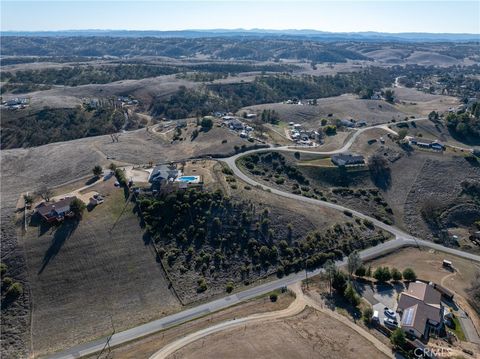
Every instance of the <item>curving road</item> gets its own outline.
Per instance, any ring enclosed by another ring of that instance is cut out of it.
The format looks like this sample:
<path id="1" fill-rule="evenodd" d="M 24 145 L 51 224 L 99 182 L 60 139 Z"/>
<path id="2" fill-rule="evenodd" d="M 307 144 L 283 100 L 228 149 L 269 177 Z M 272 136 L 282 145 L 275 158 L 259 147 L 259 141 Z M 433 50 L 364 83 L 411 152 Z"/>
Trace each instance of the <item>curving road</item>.
<path id="1" fill-rule="evenodd" d="M 340 205 L 311 198 L 300 196 L 263 185 L 250 178 L 237 167 L 236 162 L 239 157 L 253 153 L 273 150 L 286 151 L 294 151 L 328 155 L 347 151 L 361 133 L 372 128 L 367 127 L 356 131 L 344 145 L 338 150 L 322 152 L 307 151 L 296 148 L 283 147 L 259 149 L 249 151 L 220 160 L 228 165 L 237 176 L 248 184 L 268 190 L 277 195 L 294 200 L 312 204 L 340 211 L 349 211 L 356 217 L 369 220 L 378 227 L 392 234 L 396 238 L 361 251 L 360 255 L 362 259 L 367 260 L 393 251 L 403 247 L 412 246 L 425 247 L 444 252 L 480 263 L 480 256 L 450 248 L 431 242 L 419 239 L 393 226 L 384 223 L 362 213 Z M 115 334 L 111 337 L 109 343 L 111 347 L 125 343 L 188 321 L 231 306 L 267 293 L 273 290 L 299 282 L 305 278 L 305 271 L 289 275 L 279 279 L 203 304 Z M 105 346 L 109 338 L 105 337 L 92 342 L 81 344 L 65 351 L 55 354 L 50 357 L 56 359 L 72 359 L 100 352 Z M 307 273 L 314 275 L 321 273 L 322 268 Z M 386 124 L 372 126 L 373 128 L 385 128 Z M 337 265 L 344 265 L 346 260 L 337 262 Z"/>
<path id="2" fill-rule="evenodd" d="M 296 298 L 287 309 L 277 311 L 254 314 L 247 317 L 222 322 L 198 331 L 170 343 L 152 355 L 149 359 L 164 359 L 171 355 L 180 349 L 200 339 L 219 332 L 244 326 L 245 324 L 265 322 L 294 316 L 302 312 L 307 305 L 339 321 L 345 325 L 351 328 L 357 333 L 372 343 L 377 349 L 385 354 L 388 358 L 393 358 L 391 349 L 362 328 L 352 323 L 343 316 L 319 306 L 312 298 L 304 295 L 298 282 L 290 288 L 294 291 Z"/>

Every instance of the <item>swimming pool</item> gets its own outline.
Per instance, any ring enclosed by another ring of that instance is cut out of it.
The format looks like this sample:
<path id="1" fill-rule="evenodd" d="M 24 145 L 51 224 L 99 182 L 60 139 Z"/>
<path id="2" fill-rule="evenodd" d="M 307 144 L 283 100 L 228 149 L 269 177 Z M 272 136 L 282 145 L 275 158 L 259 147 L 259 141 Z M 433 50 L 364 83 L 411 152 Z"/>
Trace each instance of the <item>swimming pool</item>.
<path id="1" fill-rule="evenodd" d="M 200 176 L 179 176 L 176 181 L 180 182 L 195 183 L 199 183 L 200 181 Z"/>

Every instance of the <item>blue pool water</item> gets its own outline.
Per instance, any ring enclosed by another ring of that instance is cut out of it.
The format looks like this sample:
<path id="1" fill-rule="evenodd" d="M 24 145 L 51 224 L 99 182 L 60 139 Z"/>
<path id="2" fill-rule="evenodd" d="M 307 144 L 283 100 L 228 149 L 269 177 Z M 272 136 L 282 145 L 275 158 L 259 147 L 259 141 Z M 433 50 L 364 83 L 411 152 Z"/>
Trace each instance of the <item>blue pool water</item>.
<path id="1" fill-rule="evenodd" d="M 178 178 L 178 181 L 185 182 L 193 182 L 198 180 L 198 176 L 182 176 Z"/>

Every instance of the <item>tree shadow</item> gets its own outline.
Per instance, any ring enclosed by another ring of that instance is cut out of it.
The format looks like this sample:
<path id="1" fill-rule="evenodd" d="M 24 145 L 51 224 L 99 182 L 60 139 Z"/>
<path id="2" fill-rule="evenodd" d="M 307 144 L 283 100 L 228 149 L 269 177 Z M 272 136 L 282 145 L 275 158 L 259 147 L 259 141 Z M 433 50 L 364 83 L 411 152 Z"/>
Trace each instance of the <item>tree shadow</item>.
<path id="1" fill-rule="evenodd" d="M 340 294 L 334 291 L 331 295 L 324 296 L 325 304 L 329 309 L 333 311 L 336 309 L 341 309 L 346 311 L 353 319 L 355 323 L 362 317 L 361 310 L 357 307 L 354 306 L 349 302 Z"/>
<path id="2" fill-rule="evenodd" d="M 407 156 L 411 156 L 414 151 L 413 147 L 408 143 L 402 143 L 398 145 L 400 146 L 400 148 L 405 152 Z"/>
<path id="3" fill-rule="evenodd" d="M 55 226 L 51 224 L 44 221 L 41 216 L 37 213 L 35 213 L 31 218 L 28 224 L 29 227 L 37 228 L 38 232 L 38 237 L 40 237 L 46 233 Z"/>
<path id="4" fill-rule="evenodd" d="M 152 238 L 150 234 L 148 233 L 150 232 L 145 231 L 142 237 L 143 241 L 146 246 L 151 244 L 152 240 Z"/>
<path id="5" fill-rule="evenodd" d="M 77 228 L 79 224 L 79 220 L 66 220 L 60 225 L 54 233 L 52 241 L 44 256 L 42 266 L 38 272 L 39 276 L 44 270 L 50 262 L 60 251 L 63 245 L 68 238 L 70 238 Z"/>
<path id="6" fill-rule="evenodd" d="M 85 182 L 85 185 L 90 185 L 96 182 L 96 181 L 100 178 L 95 176 L 89 179 Z"/>
<path id="7" fill-rule="evenodd" d="M 385 168 L 379 173 L 375 174 L 375 175 L 371 174 L 371 179 L 374 184 L 379 188 L 385 191 L 389 189 L 391 186 L 391 172 L 390 168 Z"/>
<path id="8" fill-rule="evenodd" d="M 6 309 L 16 301 L 20 296 L 21 295 L 13 296 L 15 295 L 10 295 L 7 293 L 1 302 L 1 310 L 5 310 Z M 8 288 L 2 288 L 2 291 L 5 292 L 5 290 Z"/>

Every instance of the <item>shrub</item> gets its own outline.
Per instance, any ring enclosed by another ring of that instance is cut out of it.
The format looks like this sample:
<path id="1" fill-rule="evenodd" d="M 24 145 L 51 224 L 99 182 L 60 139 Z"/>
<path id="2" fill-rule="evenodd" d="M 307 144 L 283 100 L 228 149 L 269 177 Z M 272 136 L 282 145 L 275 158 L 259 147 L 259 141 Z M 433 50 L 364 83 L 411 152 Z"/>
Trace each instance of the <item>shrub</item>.
<path id="1" fill-rule="evenodd" d="M 382 282 L 386 282 L 390 280 L 391 279 L 391 275 L 390 271 L 388 267 L 378 267 L 373 274 L 373 276 L 377 281 Z"/>
<path id="2" fill-rule="evenodd" d="M 368 228 L 373 229 L 374 227 L 373 222 L 367 219 L 364 219 L 363 222 L 364 226 Z"/>
<path id="3" fill-rule="evenodd" d="M 342 272 L 337 270 L 334 274 L 333 277 L 332 282 L 332 286 L 336 291 L 337 292 L 342 295 L 345 291 L 347 284 L 346 275 Z"/>
<path id="4" fill-rule="evenodd" d="M 34 197 L 33 196 L 29 194 L 26 194 L 23 196 L 25 204 L 27 205 L 31 205 L 33 203 L 34 199 Z"/>
<path id="5" fill-rule="evenodd" d="M 349 282 L 345 290 L 344 295 L 345 298 L 352 306 L 357 307 L 360 303 L 360 297 L 356 291 L 351 283 L 352 282 Z"/>
<path id="6" fill-rule="evenodd" d="M 370 307 L 366 307 L 363 312 L 363 319 L 365 324 L 368 325 L 370 324 L 373 316 L 373 309 Z"/>
<path id="7" fill-rule="evenodd" d="M 276 302 L 278 298 L 278 294 L 276 293 L 272 293 L 272 295 L 271 293 L 269 297 L 271 301 L 272 302 Z"/>
<path id="8" fill-rule="evenodd" d="M 355 275 L 359 277 L 364 277 L 366 274 L 367 270 L 364 265 L 360 266 L 355 272 Z"/>
<path id="9" fill-rule="evenodd" d="M 402 280 L 403 276 L 401 272 L 397 269 L 396 268 L 392 268 L 391 273 L 392 278 L 394 281 L 398 281 Z"/>
<path id="10" fill-rule="evenodd" d="M 0 274 L 3 278 L 3 276 L 6 272 L 8 267 L 7 266 L 5 263 L 0 263 Z"/>
<path id="11" fill-rule="evenodd" d="M 125 175 L 125 173 L 122 169 L 118 168 L 116 168 L 115 171 L 115 175 L 117 179 L 117 180 L 121 186 L 126 186 L 127 182 Z"/>
<path id="12" fill-rule="evenodd" d="M 330 136 L 335 135 L 336 135 L 337 131 L 337 129 L 335 125 L 329 125 L 324 128 L 324 130 L 325 134 Z"/>
<path id="13" fill-rule="evenodd" d="M 415 281 L 417 278 L 416 274 L 413 269 L 409 268 L 406 268 L 403 272 L 403 278 L 408 281 Z"/>
<path id="14" fill-rule="evenodd" d="M 16 282 L 12 284 L 7 291 L 6 295 L 9 297 L 14 298 L 15 298 L 23 294 L 23 287 L 20 282 Z"/>
<path id="15" fill-rule="evenodd" d="M 202 278 L 197 281 L 198 286 L 197 287 L 197 293 L 201 293 L 206 291 L 207 290 L 207 286 L 206 282 L 204 278 Z"/>
<path id="16" fill-rule="evenodd" d="M 86 206 L 83 201 L 78 198 L 74 198 L 70 204 L 70 210 L 74 213 L 75 217 L 79 219 L 81 218 L 86 207 Z"/>
<path id="17" fill-rule="evenodd" d="M 231 293 L 233 291 L 234 287 L 233 283 L 232 282 L 228 282 L 226 286 L 226 291 L 227 293 Z"/>
<path id="18" fill-rule="evenodd" d="M 213 127 L 213 123 L 212 119 L 208 118 L 203 118 L 200 124 L 203 131 L 207 132 L 208 131 Z"/>
<path id="19" fill-rule="evenodd" d="M 94 176 L 98 178 L 99 177 L 100 177 L 103 172 L 103 170 L 101 166 L 100 165 L 96 165 L 92 170 Z"/>
<path id="20" fill-rule="evenodd" d="M 13 282 L 12 278 L 8 277 L 4 277 L 6 278 L 3 278 L 2 283 L 2 287 L 5 288 L 9 288 L 13 283 Z"/>
<path id="21" fill-rule="evenodd" d="M 403 347 L 406 343 L 406 341 L 405 334 L 401 328 L 396 328 L 392 333 L 390 337 L 391 343 L 395 346 L 393 347 L 399 348 Z"/>
<path id="22" fill-rule="evenodd" d="M 234 175 L 233 171 L 229 168 L 228 167 L 224 167 L 223 166 L 222 171 L 224 174 L 233 176 Z"/>

